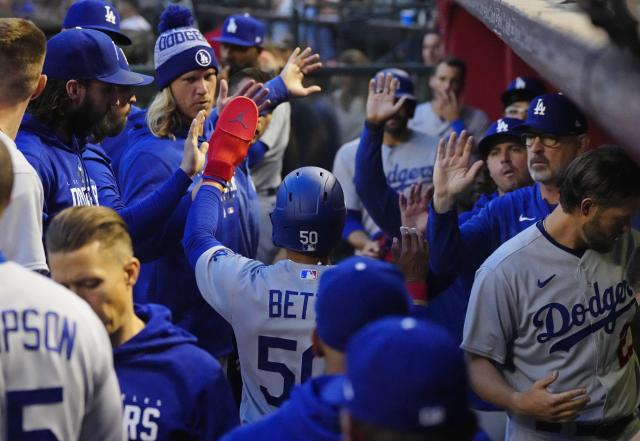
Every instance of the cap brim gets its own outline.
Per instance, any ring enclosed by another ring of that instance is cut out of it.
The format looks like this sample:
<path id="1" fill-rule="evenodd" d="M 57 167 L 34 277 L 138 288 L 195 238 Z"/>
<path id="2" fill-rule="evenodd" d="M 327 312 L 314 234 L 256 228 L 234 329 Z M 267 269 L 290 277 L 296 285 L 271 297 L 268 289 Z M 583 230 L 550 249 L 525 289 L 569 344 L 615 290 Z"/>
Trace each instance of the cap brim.
<path id="1" fill-rule="evenodd" d="M 249 43 L 244 40 L 239 39 L 231 37 L 219 36 L 220 37 L 215 37 L 210 40 L 212 41 L 233 45 L 247 47 L 257 46 L 260 44 L 256 43 Z"/>
<path id="2" fill-rule="evenodd" d="M 127 46 L 132 44 L 132 40 L 126 35 L 122 33 L 106 27 L 100 26 L 84 26 L 85 28 L 97 30 L 102 32 L 106 34 L 117 44 L 123 46 Z"/>
<path id="3" fill-rule="evenodd" d="M 122 69 L 119 69 L 116 73 L 96 78 L 94 79 L 110 84 L 132 86 L 140 86 L 147 85 L 153 82 L 153 77 L 146 75 L 140 74 Z"/>
<path id="4" fill-rule="evenodd" d="M 343 375 L 339 375 L 327 382 L 322 389 L 321 393 L 321 397 L 322 401 L 333 406 L 337 407 L 345 405 L 347 401 L 344 395 L 344 386 L 347 378 Z"/>
<path id="5" fill-rule="evenodd" d="M 489 152 L 490 148 L 501 140 L 519 142 L 521 142 L 521 133 L 514 133 L 512 128 L 511 130 L 504 132 L 495 133 L 491 135 L 484 137 L 478 144 L 478 149 L 482 154 L 486 156 Z"/>

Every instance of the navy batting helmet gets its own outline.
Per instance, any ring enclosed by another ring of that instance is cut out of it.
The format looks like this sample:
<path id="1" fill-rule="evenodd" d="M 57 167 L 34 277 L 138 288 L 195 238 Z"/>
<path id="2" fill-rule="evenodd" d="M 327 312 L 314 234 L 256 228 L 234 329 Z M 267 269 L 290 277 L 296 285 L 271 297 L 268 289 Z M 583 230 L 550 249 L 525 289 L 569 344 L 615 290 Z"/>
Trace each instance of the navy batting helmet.
<path id="1" fill-rule="evenodd" d="M 288 249 L 300 252 L 311 252 L 319 254 L 329 254 L 340 241 L 346 215 L 346 210 L 342 188 L 333 174 L 326 170 L 315 166 L 297 168 L 286 176 L 278 189 L 275 208 L 271 215 L 273 230 L 272 238 L 275 245 Z"/>

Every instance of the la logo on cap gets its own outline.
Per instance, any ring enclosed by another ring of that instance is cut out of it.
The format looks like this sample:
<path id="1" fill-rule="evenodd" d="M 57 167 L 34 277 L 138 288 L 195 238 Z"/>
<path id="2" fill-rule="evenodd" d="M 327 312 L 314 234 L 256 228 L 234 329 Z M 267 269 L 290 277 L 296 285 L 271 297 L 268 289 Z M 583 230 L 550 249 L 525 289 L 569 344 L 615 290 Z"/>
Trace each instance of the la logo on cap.
<path id="1" fill-rule="evenodd" d="M 496 130 L 497 133 L 505 132 L 509 130 L 508 124 L 501 119 L 499 119 L 498 122 Z"/>
<path id="2" fill-rule="evenodd" d="M 195 56 L 195 60 L 199 65 L 204 67 L 209 66 L 211 62 L 211 58 L 209 54 L 206 50 L 202 49 L 197 52 Z"/>
<path id="3" fill-rule="evenodd" d="M 522 89 L 526 88 L 526 83 L 521 77 L 517 77 L 516 79 L 515 86 L 516 89 Z"/>
<path id="4" fill-rule="evenodd" d="M 546 107 L 545 106 L 542 98 L 539 98 L 534 109 L 533 115 L 537 115 L 544 116 L 546 111 Z"/>
<path id="5" fill-rule="evenodd" d="M 105 21 L 111 23 L 115 25 L 116 23 L 116 18 L 115 14 L 112 9 L 110 5 L 105 5 Z"/>
<path id="6" fill-rule="evenodd" d="M 229 22 L 226 31 L 233 34 L 236 33 L 237 29 L 237 25 L 235 20 L 236 19 L 232 17 Z"/>

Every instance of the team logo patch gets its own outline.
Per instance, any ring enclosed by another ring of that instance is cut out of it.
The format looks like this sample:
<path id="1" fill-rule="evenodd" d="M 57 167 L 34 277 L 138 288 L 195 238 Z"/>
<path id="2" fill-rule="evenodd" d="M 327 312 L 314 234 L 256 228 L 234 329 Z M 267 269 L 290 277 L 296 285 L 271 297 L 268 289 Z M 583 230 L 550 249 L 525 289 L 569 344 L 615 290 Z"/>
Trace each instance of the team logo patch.
<path id="1" fill-rule="evenodd" d="M 317 280 L 318 278 L 318 272 L 317 270 L 303 269 L 300 273 L 300 279 L 305 280 Z"/>
<path id="2" fill-rule="evenodd" d="M 230 254 L 229 250 L 225 249 L 217 249 L 219 250 L 215 251 L 211 258 L 214 262 L 217 262 L 220 257 L 228 256 Z"/>
<path id="3" fill-rule="evenodd" d="M 198 65 L 205 67 L 209 66 L 211 62 L 211 56 L 206 50 L 202 49 L 196 53 L 195 57 L 195 61 L 196 61 Z"/>
<path id="4" fill-rule="evenodd" d="M 230 33 L 235 34 L 237 30 L 237 25 L 235 19 L 236 18 L 231 18 L 226 29 L 226 31 Z"/>
<path id="5" fill-rule="evenodd" d="M 105 5 L 105 21 L 114 25 L 116 25 L 116 16 L 115 14 L 109 5 Z"/>

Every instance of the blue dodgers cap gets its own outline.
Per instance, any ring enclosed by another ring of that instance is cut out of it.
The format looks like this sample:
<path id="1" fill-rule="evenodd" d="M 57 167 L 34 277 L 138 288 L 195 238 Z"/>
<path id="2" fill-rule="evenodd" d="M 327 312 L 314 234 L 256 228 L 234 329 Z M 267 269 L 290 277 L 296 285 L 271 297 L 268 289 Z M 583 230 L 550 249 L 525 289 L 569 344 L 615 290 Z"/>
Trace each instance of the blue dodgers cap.
<path id="1" fill-rule="evenodd" d="M 110 36 L 114 42 L 120 45 L 132 45 L 131 39 L 120 31 L 120 17 L 116 8 L 110 3 L 100 0 L 80 0 L 70 6 L 64 19 L 63 24 L 63 29 L 69 29 L 79 27 L 102 31 Z"/>
<path id="2" fill-rule="evenodd" d="M 378 75 L 391 73 L 394 79 L 397 79 L 399 83 L 395 93 L 395 97 L 399 99 L 405 95 L 409 100 L 416 101 L 414 90 L 414 85 L 410 75 L 406 71 L 399 69 L 394 68 L 390 68 L 379 71 L 374 77 L 377 80 Z"/>
<path id="3" fill-rule="evenodd" d="M 211 46 L 198 29 L 194 27 L 194 19 L 189 9 L 178 5 L 170 5 L 162 12 L 158 26 L 159 37 L 156 41 L 154 52 L 154 62 L 158 89 L 161 90 L 168 86 L 174 79 L 188 71 L 212 68 L 218 71 L 218 64 Z"/>
<path id="4" fill-rule="evenodd" d="M 469 388 L 462 352 L 453 339 L 444 328 L 423 320 L 395 317 L 382 319 L 366 326 L 351 339 L 346 350 L 347 367 L 345 375 L 337 378 L 323 389 L 322 398 L 328 403 L 344 405 L 355 419 L 384 429 L 401 432 L 430 432 L 471 423 L 475 418 L 469 409 L 467 399 Z"/>
<path id="5" fill-rule="evenodd" d="M 501 98 L 504 107 L 506 107 L 512 103 L 518 101 L 525 101 L 529 102 L 535 97 L 546 93 L 546 88 L 541 81 L 535 78 L 523 77 L 519 76 L 510 82 L 506 90 L 502 93 Z"/>
<path id="6" fill-rule="evenodd" d="M 587 129 L 587 122 L 584 115 L 572 101 L 565 96 L 559 93 L 551 93 L 535 97 L 529 104 L 527 118 L 521 125 L 517 126 L 514 130 L 519 133 L 531 131 L 559 136 L 574 135 L 586 133 Z"/>
<path id="7" fill-rule="evenodd" d="M 516 127 L 524 123 L 522 120 L 514 118 L 503 117 L 491 124 L 487 130 L 484 136 L 478 144 L 478 148 L 481 154 L 486 157 L 489 153 L 492 147 L 499 142 L 510 141 L 521 143 L 521 137 L 520 133 L 513 130 Z"/>
<path id="8" fill-rule="evenodd" d="M 147 85 L 153 82 L 155 80 L 152 76 L 141 74 L 136 72 L 132 72 L 128 63 L 128 61 L 124 53 L 120 47 L 117 47 L 118 55 L 118 62 L 121 69 L 131 72 L 139 77 L 139 82 L 132 85 L 137 86 L 142 86 Z"/>
<path id="9" fill-rule="evenodd" d="M 390 264 L 370 258 L 362 257 L 351 257 L 325 272 L 320 279 L 315 307 L 317 332 L 322 341 L 334 349 L 343 352 L 349 339 L 363 326 L 380 318 L 391 315 L 404 316 L 408 314 L 411 301 L 405 286 L 404 277 L 398 269 Z"/>
<path id="10" fill-rule="evenodd" d="M 231 45 L 250 47 L 255 46 L 261 47 L 264 41 L 266 28 L 264 23 L 247 14 L 233 15 L 226 18 L 223 24 L 221 35 L 212 39 L 215 41 Z"/>
<path id="11" fill-rule="evenodd" d="M 110 84 L 136 86 L 140 85 L 141 75 L 122 68 L 121 69 L 118 49 L 109 36 L 97 30 L 74 28 L 60 32 L 54 36 L 48 41 L 43 71 L 49 78 L 64 80 L 75 79 L 98 80 Z"/>

